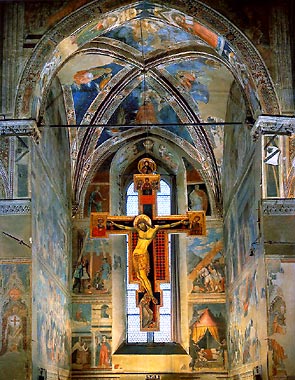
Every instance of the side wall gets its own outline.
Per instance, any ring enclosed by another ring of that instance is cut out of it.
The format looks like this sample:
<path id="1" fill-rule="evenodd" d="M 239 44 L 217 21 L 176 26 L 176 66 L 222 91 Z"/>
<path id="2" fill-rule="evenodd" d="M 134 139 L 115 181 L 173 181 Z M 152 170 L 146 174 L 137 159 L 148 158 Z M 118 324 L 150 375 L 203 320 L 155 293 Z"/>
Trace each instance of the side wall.
<path id="1" fill-rule="evenodd" d="M 36 377 L 39 372 L 39 368 L 44 368 L 49 376 L 50 373 L 58 373 L 61 379 L 63 374 L 66 376 L 70 367 L 70 340 L 71 328 L 70 323 L 69 264 L 71 260 L 71 226 L 69 194 L 70 194 L 69 179 L 70 170 L 69 161 L 68 143 L 65 129 L 48 129 L 43 130 L 40 144 L 34 146 L 32 152 L 32 205 L 33 213 L 32 218 L 33 250 L 32 254 L 33 270 L 32 276 L 33 298 L 32 317 L 33 321 L 33 376 Z"/>
<path id="2" fill-rule="evenodd" d="M 11 201 L 5 202 L 0 200 L 0 224 L 1 228 L 0 243 L 0 369 L 0 378 L 14 379 L 17 380 L 30 379 L 31 371 L 31 250 L 30 246 L 31 226 L 30 203 L 29 201 L 24 200 L 15 202 Z"/>
<path id="3" fill-rule="evenodd" d="M 255 146 L 251 139 L 249 129 L 240 127 L 233 127 L 232 129 L 228 128 L 225 133 L 226 149 L 224 153 L 224 166 L 233 170 L 228 170 L 228 175 L 224 184 L 224 193 L 229 195 L 225 200 L 224 221 L 225 256 L 227 260 L 228 288 L 228 351 L 230 367 L 230 375 L 234 378 L 238 375 L 248 379 L 253 379 L 253 368 L 261 364 L 266 375 L 267 349 L 266 337 L 267 333 L 266 326 L 260 322 L 266 320 L 266 283 L 263 254 L 259 224 L 260 187 L 259 185 L 261 180 L 259 142 Z"/>

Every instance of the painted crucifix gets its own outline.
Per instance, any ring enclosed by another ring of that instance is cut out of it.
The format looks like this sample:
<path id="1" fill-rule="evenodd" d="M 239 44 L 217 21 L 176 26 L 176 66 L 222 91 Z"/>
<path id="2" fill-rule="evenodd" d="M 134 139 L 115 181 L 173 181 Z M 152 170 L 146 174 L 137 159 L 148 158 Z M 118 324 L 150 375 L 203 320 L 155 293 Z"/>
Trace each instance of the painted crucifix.
<path id="1" fill-rule="evenodd" d="M 183 215 L 177 215 L 157 216 L 157 193 L 160 189 L 160 175 L 155 173 L 157 164 L 149 158 L 140 159 L 138 166 L 139 174 L 134 174 L 134 187 L 138 194 L 138 213 L 137 217 L 123 216 L 111 216 L 106 213 L 91 213 L 91 238 L 106 237 L 110 234 L 117 234 L 128 233 L 130 237 L 129 242 L 129 283 L 139 283 L 139 290 L 137 294 L 137 305 L 140 309 L 141 331 L 159 331 L 159 309 L 162 305 L 160 283 L 166 283 L 170 281 L 169 271 L 168 238 L 168 233 L 181 233 L 185 232 L 189 235 L 205 235 L 206 231 L 205 224 L 205 211 L 190 211 Z"/>

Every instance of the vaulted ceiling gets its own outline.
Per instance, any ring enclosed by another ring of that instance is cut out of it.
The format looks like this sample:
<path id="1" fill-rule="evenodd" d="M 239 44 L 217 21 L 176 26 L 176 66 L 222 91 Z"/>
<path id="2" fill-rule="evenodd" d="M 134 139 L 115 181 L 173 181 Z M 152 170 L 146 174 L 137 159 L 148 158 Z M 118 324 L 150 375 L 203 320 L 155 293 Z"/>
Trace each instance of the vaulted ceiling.
<path id="1" fill-rule="evenodd" d="M 72 174 L 75 196 L 77 203 L 101 165 L 124 144 L 141 139 L 143 143 L 148 136 L 161 140 L 166 151 L 165 141 L 175 141 L 200 169 L 217 202 L 221 202 L 221 185 L 224 123 L 244 123 L 247 116 L 255 114 L 260 108 L 255 85 L 238 53 L 224 37 L 197 19 L 171 8 L 143 1 L 113 11 L 87 21 L 59 43 L 51 62 L 58 67 L 56 74 L 61 86 L 66 117 L 66 122 L 69 126 L 72 160 Z M 43 80 L 46 80 L 46 70 L 51 71 L 48 65 L 43 71 Z M 127 149 L 125 160 L 131 159 Z"/>

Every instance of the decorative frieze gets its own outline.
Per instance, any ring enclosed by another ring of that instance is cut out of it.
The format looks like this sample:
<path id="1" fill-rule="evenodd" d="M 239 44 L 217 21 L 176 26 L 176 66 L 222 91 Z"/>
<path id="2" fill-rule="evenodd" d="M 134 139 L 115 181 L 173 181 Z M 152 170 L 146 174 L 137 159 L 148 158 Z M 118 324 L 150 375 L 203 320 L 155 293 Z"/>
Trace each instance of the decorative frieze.
<path id="1" fill-rule="evenodd" d="M 30 215 L 31 213 L 31 200 L 27 199 L 21 200 L 11 200 L 8 199 L 4 200 L 0 200 L 0 216 L 7 215 Z"/>
<path id="2" fill-rule="evenodd" d="M 25 119 L 21 119 L 17 120 L 0 120 L 0 136 L 8 136 L 6 137 L 13 136 L 29 136 L 33 137 L 36 142 L 38 142 L 41 136 L 40 132 L 37 126 L 37 124 L 35 120 Z"/>
<path id="3" fill-rule="evenodd" d="M 262 212 L 264 216 L 271 215 L 273 216 L 278 215 L 295 215 L 295 199 L 291 198 L 285 198 L 281 199 L 271 199 L 263 200 L 262 203 Z"/>
<path id="4" fill-rule="evenodd" d="M 254 125 L 251 132 L 254 141 L 258 139 L 260 135 L 268 135 L 266 134 L 275 135 L 289 135 L 295 133 L 295 117 L 283 116 L 276 116 L 260 115 Z"/>

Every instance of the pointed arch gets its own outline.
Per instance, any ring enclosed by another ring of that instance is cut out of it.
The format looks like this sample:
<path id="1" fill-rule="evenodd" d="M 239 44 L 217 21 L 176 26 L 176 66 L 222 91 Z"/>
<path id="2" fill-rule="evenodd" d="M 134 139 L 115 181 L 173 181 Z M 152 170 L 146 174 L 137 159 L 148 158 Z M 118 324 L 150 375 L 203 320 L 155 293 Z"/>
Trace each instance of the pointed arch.
<path id="1" fill-rule="evenodd" d="M 115 10 L 113 1 L 95 1 L 79 9 L 63 19 L 43 37 L 35 49 L 23 72 L 16 99 L 16 106 L 15 113 L 17 118 L 34 118 L 39 120 L 50 83 L 53 77 L 64 62 L 88 42 L 100 35 L 104 31 L 109 30 L 129 20 L 134 19 L 142 12 L 142 7 L 146 12 L 148 7 L 155 10 L 153 17 L 159 17 L 181 28 L 188 28 L 190 32 L 200 36 L 226 60 L 233 71 L 242 70 L 244 81 L 251 81 L 257 91 L 246 94 L 252 107 L 253 117 L 261 113 L 276 114 L 280 113 L 278 102 L 272 81 L 265 65 L 260 55 L 251 42 L 236 27 L 220 14 L 201 2 L 197 2 L 193 9 L 183 7 L 180 11 L 173 9 L 168 1 L 166 7 L 153 2 L 131 2 L 127 5 Z M 206 34 L 199 31 L 204 28 L 215 41 L 211 43 Z M 81 43 L 77 38 L 83 36 Z M 103 9 L 110 10 L 104 14 Z M 189 26 L 195 23 L 196 27 Z"/>

